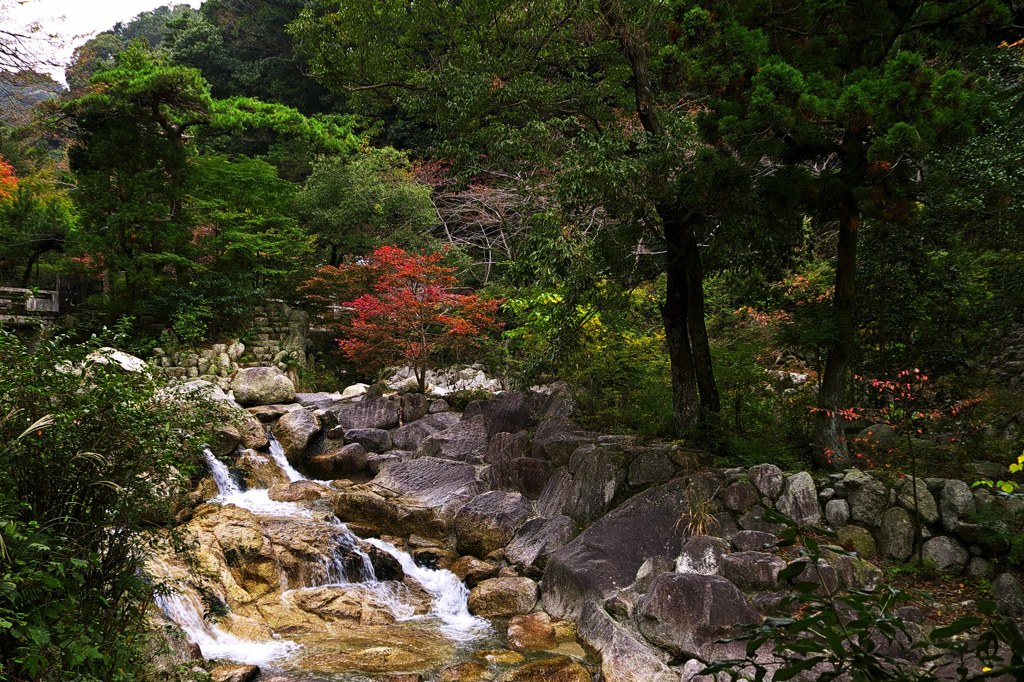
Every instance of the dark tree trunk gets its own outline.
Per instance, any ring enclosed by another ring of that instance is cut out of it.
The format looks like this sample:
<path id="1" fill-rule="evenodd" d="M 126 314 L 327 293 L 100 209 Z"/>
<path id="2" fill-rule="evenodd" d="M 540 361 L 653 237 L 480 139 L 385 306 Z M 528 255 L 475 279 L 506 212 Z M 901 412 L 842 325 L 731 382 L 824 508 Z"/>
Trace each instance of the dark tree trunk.
<path id="1" fill-rule="evenodd" d="M 687 295 L 687 328 L 694 365 L 703 416 L 707 417 L 708 413 L 719 413 L 721 409 L 721 400 L 714 374 L 712 358 L 705 319 L 705 300 L 703 288 L 703 266 L 695 233 L 692 223 L 686 227 L 683 236 L 683 258 L 685 265 L 685 271 Z"/>
<path id="2" fill-rule="evenodd" d="M 829 346 L 819 393 L 815 425 L 815 457 L 819 463 L 827 466 L 840 467 L 848 461 L 849 455 L 842 425 L 841 410 L 846 407 L 847 382 L 856 331 L 854 313 L 857 245 L 860 220 L 860 215 L 852 198 L 847 198 L 840 214 L 835 286 L 833 302 L 833 338 Z"/>

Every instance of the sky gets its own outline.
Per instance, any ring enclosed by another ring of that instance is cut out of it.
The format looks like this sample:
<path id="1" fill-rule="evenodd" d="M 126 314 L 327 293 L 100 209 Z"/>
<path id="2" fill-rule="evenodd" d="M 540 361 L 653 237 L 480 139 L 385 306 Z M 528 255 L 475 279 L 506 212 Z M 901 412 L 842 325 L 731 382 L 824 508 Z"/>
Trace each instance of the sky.
<path id="1" fill-rule="evenodd" d="M 0 29 L 7 31 L 23 31 L 29 24 L 38 23 L 41 29 L 38 35 L 56 34 L 61 44 L 44 52 L 44 56 L 63 65 L 67 63 L 75 47 L 82 44 L 95 34 L 111 28 L 117 21 L 127 22 L 140 13 L 167 4 L 188 4 L 197 8 L 202 0 L 114 0 L 0 0 Z M 49 73 L 59 81 L 64 82 L 63 66 L 40 69 Z"/>

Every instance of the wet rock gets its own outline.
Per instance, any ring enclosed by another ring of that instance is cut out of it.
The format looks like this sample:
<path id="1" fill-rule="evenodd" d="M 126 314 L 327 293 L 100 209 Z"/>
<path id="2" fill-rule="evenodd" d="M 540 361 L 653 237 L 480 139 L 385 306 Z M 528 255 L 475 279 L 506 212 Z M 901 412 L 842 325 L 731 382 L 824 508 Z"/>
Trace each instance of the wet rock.
<path id="1" fill-rule="evenodd" d="M 484 580 L 495 577 L 498 571 L 498 567 L 496 564 L 478 559 L 472 556 L 464 556 L 457 559 L 448 569 L 467 585 L 471 589 Z"/>
<path id="2" fill-rule="evenodd" d="M 450 666 L 441 671 L 439 678 L 439 682 L 488 682 L 494 679 L 490 674 L 486 665 L 479 663 L 470 661 Z"/>
<path id="3" fill-rule="evenodd" d="M 922 554 L 925 560 L 933 562 L 938 570 L 945 572 L 959 573 L 963 571 L 969 558 L 967 550 L 949 536 L 936 536 L 923 543 Z"/>
<path id="4" fill-rule="evenodd" d="M 307 446 L 312 439 L 320 430 L 321 426 L 318 418 L 314 414 L 304 409 L 289 412 L 279 419 L 274 428 L 274 433 L 282 447 L 289 462 L 295 464 L 299 462 Z"/>
<path id="5" fill-rule="evenodd" d="M 1024 587 L 1017 578 L 1009 573 L 1002 573 L 992 583 L 991 590 L 993 599 L 997 605 L 997 612 L 1007 617 L 1016 618 L 1024 617 Z"/>
<path id="6" fill-rule="evenodd" d="M 750 480 L 761 494 L 773 500 L 777 499 L 782 492 L 785 481 L 785 477 L 782 471 L 775 465 L 766 463 L 751 467 L 748 473 Z"/>
<path id="7" fill-rule="evenodd" d="M 501 678 L 501 682 L 591 682 L 590 673 L 577 661 L 564 657 L 554 658 L 531 662 L 506 674 Z"/>
<path id="8" fill-rule="evenodd" d="M 235 398 L 241 405 L 264 405 L 293 402 L 295 397 L 295 386 L 286 374 L 276 367 L 253 367 L 239 369 L 232 381 L 231 388 Z"/>
<path id="9" fill-rule="evenodd" d="M 508 645 L 514 649 L 521 650 L 551 650 L 557 645 L 555 629 L 549 615 L 543 612 L 536 612 L 530 614 L 513 616 L 508 622 L 507 639 Z"/>
<path id="10" fill-rule="evenodd" d="M 916 533 L 914 523 L 909 512 L 903 508 L 895 507 L 886 511 L 882 518 L 879 534 L 879 549 L 885 558 L 901 561 L 908 559 L 913 552 Z"/>
<path id="11" fill-rule="evenodd" d="M 363 428 L 361 429 L 351 429 L 345 432 L 344 437 L 347 442 L 361 444 L 369 453 L 384 453 L 392 448 L 392 438 L 390 433 L 386 430 L 373 428 Z"/>
<path id="12" fill-rule="evenodd" d="M 391 432 L 393 447 L 399 450 L 415 451 L 428 436 L 444 431 L 459 421 L 459 415 L 449 412 L 439 412 L 428 416 L 414 422 L 408 423 L 400 428 Z"/>
<path id="13" fill-rule="evenodd" d="M 402 424 L 409 424 L 424 417 L 428 414 L 429 406 L 429 401 L 427 397 L 420 393 L 407 393 L 401 396 Z"/>
<path id="14" fill-rule="evenodd" d="M 722 576 L 671 573 L 658 576 L 648 594 L 638 602 L 638 627 L 647 640 L 680 656 L 699 657 L 708 660 L 725 657 L 742 656 L 744 645 L 738 642 L 723 644 L 718 641 L 735 633 L 738 625 L 761 623 L 761 618 L 734 584 Z"/>
<path id="15" fill-rule="evenodd" d="M 720 574 L 738 587 L 753 590 L 767 590 L 776 589 L 779 585 L 778 573 L 786 567 L 786 562 L 776 556 L 761 552 L 749 551 L 730 554 L 721 557 L 720 566 Z"/>
<path id="16" fill-rule="evenodd" d="M 650 448 L 634 448 L 629 452 L 635 456 L 629 466 L 627 479 L 630 486 L 637 487 L 653 483 L 658 484 L 666 482 L 674 476 L 677 470 L 676 464 L 669 456 L 665 448 L 661 447 L 652 447 Z"/>
<path id="17" fill-rule="evenodd" d="M 235 426 L 231 424 L 219 424 L 214 427 L 210 447 L 211 451 L 218 457 L 226 457 L 232 454 L 241 445 L 241 435 L 239 429 Z"/>
<path id="18" fill-rule="evenodd" d="M 528 613 L 532 611 L 537 602 L 538 590 L 535 582 L 527 578 L 501 577 L 483 581 L 471 591 L 468 602 L 471 613 L 485 617 L 506 617 Z"/>
<path id="19" fill-rule="evenodd" d="M 330 498 L 334 493 L 329 487 L 315 481 L 307 480 L 302 480 L 293 482 L 277 484 L 269 488 L 268 496 L 271 500 L 281 502 L 294 502 Z"/>
<path id="20" fill-rule="evenodd" d="M 514 538 L 507 546 L 505 552 L 506 559 L 513 565 L 543 568 L 549 556 L 554 552 L 564 546 L 578 534 L 578 528 L 574 521 L 567 516 L 561 515 L 550 519 L 542 518 L 534 518 L 524 523 L 517 532 Z"/>
<path id="21" fill-rule="evenodd" d="M 456 541 L 457 550 L 461 553 L 474 555 L 482 559 L 491 552 L 508 544 L 531 513 L 531 505 L 521 494 L 499 491 L 491 491 L 476 497 L 459 511 L 455 519 Z"/>
<path id="22" fill-rule="evenodd" d="M 735 533 L 730 540 L 734 548 L 739 551 L 762 551 L 767 547 L 775 545 L 778 541 L 778 537 L 774 534 L 755 530 L 745 530 Z"/>
<path id="23" fill-rule="evenodd" d="M 351 443 L 333 451 L 314 455 L 305 461 L 304 465 L 309 474 L 315 478 L 323 480 L 330 480 L 339 479 L 365 471 L 369 459 L 366 450 L 359 443 Z"/>
<path id="24" fill-rule="evenodd" d="M 674 674 L 666 664 L 669 654 L 648 644 L 615 622 L 600 606 L 588 601 L 583 607 L 579 625 L 580 640 L 597 652 L 601 662 L 601 669 L 605 679 L 617 682 L 678 682 L 678 674 Z"/>
<path id="25" fill-rule="evenodd" d="M 231 664 L 222 664 L 214 667 L 210 672 L 212 682 L 253 682 L 260 675 L 260 667 L 253 665 Z"/>
<path id="26" fill-rule="evenodd" d="M 374 574 L 378 581 L 403 581 L 405 578 L 405 573 L 398 559 L 387 552 L 373 545 L 365 543 L 360 543 L 362 549 L 368 557 L 374 570 Z"/>
<path id="27" fill-rule="evenodd" d="M 692 536 L 685 543 L 675 561 L 675 571 L 679 573 L 691 573 L 705 575 L 713 575 L 718 573 L 722 557 L 729 552 L 729 546 L 725 540 L 711 536 Z"/>
<path id="28" fill-rule="evenodd" d="M 526 658 L 521 654 L 507 649 L 505 650 L 486 650 L 477 652 L 476 657 L 492 665 L 498 665 L 502 666 L 515 665 L 523 662 Z"/>
<path id="29" fill-rule="evenodd" d="M 847 488 L 851 519 L 855 522 L 873 527 L 879 526 L 881 522 L 883 513 L 888 505 L 889 496 L 884 484 L 862 471 L 853 469 L 848 471 L 842 480 L 843 485 Z"/>
<path id="30" fill-rule="evenodd" d="M 584 604 L 589 601 L 602 603 L 619 589 L 633 582 L 639 568 L 647 558 L 657 555 L 672 557 L 678 556 L 684 540 L 683 534 L 677 523 L 681 510 L 685 511 L 687 502 L 685 481 L 675 480 L 635 496 L 601 518 L 572 541 L 549 557 L 544 574 L 544 610 L 553 616 L 570 619 L 578 618 Z"/>
<path id="31" fill-rule="evenodd" d="M 418 456 L 470 462 L 482 462 L 487 450 L 488 437 L 482 415 L 468 420 L 464 419 L 445 430 L 426 437 L 416 451 Z"/>
<path id="32" fill-rule="evenodd" d="M 322 418 L 324 429 L 338 429 L 343 433 L 353 429 L 391 429 L 399 426 L 399 408 L 395 401 L 384 398 L 379 398 L 353 403 L 344 403 L 336 405 L 324 411 Z"/>
<path id="33" fill-rule="evenodd" d="M 821 522 L 821 511 L 818 503 L 816 485 L 808 472 L 800 472 L 787 478 L 784 488 L 776 504 L 778 511 L 788 516 L 801 524 L 818 526 Z"/>

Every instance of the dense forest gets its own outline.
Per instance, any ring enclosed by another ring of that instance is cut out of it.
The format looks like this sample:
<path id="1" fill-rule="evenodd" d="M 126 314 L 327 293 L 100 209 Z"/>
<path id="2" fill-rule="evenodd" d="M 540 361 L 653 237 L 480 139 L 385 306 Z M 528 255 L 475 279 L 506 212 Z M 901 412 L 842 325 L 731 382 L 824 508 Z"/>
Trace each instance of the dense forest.
<path id="1" fill-rule="evenodd" d="M 427 368 L 478 363 L 513 388 L 564 380 L 587 429 L 681 442 L 705 452 L 708 464 L 841 470 L 856 464 L 907 475 L 916 470 L 1017 488 L 1007 468 L 1024 449 L 1024 9 L 1014 0 L 914 0 L 887 2 L 664 0 L 397 2 L 390 0 L 206 0 L 199 9 L 169 4 L 101 32 L 76 49 L 63 86 L 42 75 L 8 38 L 15 71 L 4 71 L 0 155 L 0 286 L 59 292 L 62 315 L 39 343 L 70 363 L 95 333 L 142 358 L 159 349 L 189 349 L 246 337 L 255 309 L 270 299 L 310 311 L 317 362 L 293 368 L 306 391 L 377 382 L 386 368 L 410 364 L 422 392 Z M 27 424 L 13 415 L 43 417 L 27 366 L 60 381 L 12 337 L 0 343 L 0 358 L 22 367 L 0 382 L 10 394 L 0 401 L 0 521 L 20 518 L 25 486 L 38 485 L 18 472 Z M 125 581 L 135 566 L 128 557 L 115 567 L 89 563 L 102 553 L 94 537 L 84 560 L 39 590 L 91 585 L 98 615 L 108 568 Z M 44 547 L 74 531 L 44 525 L 9 526 L 0 546 Z M 91 643 L 57 631 L 67 660 L 87 661 L 101 680 L 131 661 L 100 661 Z M 20 610 L 0 604 L 0 648 L 39 640 Z M 170 454 L 175 431 L 147 432 L 131 413 L 114 425 Z M 46 570 L 44 554 L 32 549 L 21 572 L 0 585 L 0 597 Z M 95 406 L 80 395 L 65 406 L 71 423 L 89 423 Z M 18 659 L 25 680 L 44 677 L 46 664 L 29 656 Z M 883 447 L 863 430 L 880 423 L 899 437 Z M 99 384 L 114 402 L 130 391 L 111 377 Z M 88 627 L 109 630 L 109 610 Z M 118 483 L 133 490 L 133 468 Z M 89 514 L 112 502 L 92 500 Z"/>

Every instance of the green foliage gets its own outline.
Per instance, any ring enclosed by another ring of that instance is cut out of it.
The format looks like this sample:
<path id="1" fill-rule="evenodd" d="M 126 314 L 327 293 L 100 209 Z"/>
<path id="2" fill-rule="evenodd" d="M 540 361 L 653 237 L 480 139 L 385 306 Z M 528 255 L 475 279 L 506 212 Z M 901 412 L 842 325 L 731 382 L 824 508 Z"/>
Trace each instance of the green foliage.
<path id="1" fill-rule="evenodd" d="M 59 337 L 32 349 L 9 333 L 0 331 L 0 626 L 0 680 L 147 680 L 142 624 L 154 590 L 143 569 L 156 536 L 144 531 L 149 524 L 168 522 L 200 451 L 202 413 L 191 404 L 161 396 L 161 386 L 144 373 L 130 374 L 104 358 L 99 338 L 76 346 Z"/>
<path id="2" fill-rule="evenodd" d="M 872 590 L 831 588 L 823 567 L 827 559 L 845 555 L 858 562 L 856 555 L 834 545 L 819 544 L 817 539 L 826 530 L 802 527 L 786 516 L 772 511 L 765 513 L 765 520 L 786 525 L 780 536 L 783 547 L 799 543 L 798 552 L 805 558 L 790 563 L 779 575 L 779 580 L 793 585 L 794 593 L 782 600 L 781 615 L 766 618 L 762 624 L 748 626 L 748 632 L 738 639 L 746 642 L 746 656 L 737 660 L 716 661 L 706 667 L 701 674 L 725 674 L 729 680 L 764 680 L 769 672 L 774 680 L 789 680 L 812 671 L 818 680 L 896 680 L 921 682 L 944 679 L 983 680 L 1005 675 L 1019 677 L 1024 671 L 1024 638 L 1012 619 L 995 615 L 994 603 L 982 603 L 979 616 L 966 616 L 923 635 L 919 628 L 902 620 L 898 609 L 909 601 L 910 595 L 887 584 Z"/>
<path id="3" fill-rule="evenodd" d="M 349 158 L 325 157 L 318 160 L 296 199 L 297 212 L 307 228 L 329 252 L 329 264 L 337 266 L 345 255 L 366 255 L 379 246 L 390 244 L 411 248 L 429 248 L 432 244 L 430 230 L 437 222 L 437 215 L 430 197 L 430 187 L 416 181 L 408 157 L 403 153 L 390 148 L 367 148 Z"/>

